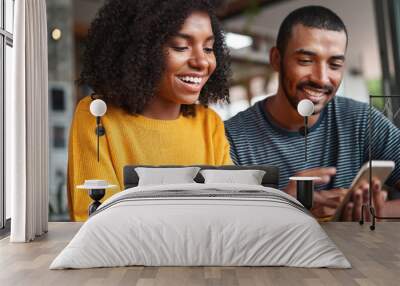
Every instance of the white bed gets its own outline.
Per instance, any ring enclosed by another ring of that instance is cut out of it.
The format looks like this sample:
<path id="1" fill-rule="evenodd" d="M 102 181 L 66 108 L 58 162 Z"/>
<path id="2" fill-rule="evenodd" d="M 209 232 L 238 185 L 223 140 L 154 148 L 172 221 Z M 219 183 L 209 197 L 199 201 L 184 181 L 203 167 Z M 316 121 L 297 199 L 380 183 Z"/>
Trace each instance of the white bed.
<path id="1" fill-rule="evenodd" d="M 50 269 L 106 267 L 135 265 L 158 266 L 276 266 L 350 268 L 350 264 L 341 252 L 325 233 L 318 223 L 299 202 L 285 193 L 275 189 L 262 186 L 235 184 L 203 184 L 193 183 L 157 186 L 140 186 L 128 189 L 115 195 L 102 204 L 96 213 L 89 218 L 66 248 L 61 252 L 51 264 Z"/>

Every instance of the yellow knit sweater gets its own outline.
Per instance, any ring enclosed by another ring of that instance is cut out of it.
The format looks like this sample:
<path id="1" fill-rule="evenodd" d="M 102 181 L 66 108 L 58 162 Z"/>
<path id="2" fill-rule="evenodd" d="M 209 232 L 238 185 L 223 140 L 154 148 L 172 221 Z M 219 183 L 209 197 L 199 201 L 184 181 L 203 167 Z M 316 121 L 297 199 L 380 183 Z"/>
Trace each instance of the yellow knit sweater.
<path id="1" fill-rule="evenodd" d="M 160 120 L 152 119 L 139 115 L 130 115 L 121 109 L 108 105 L 107 113 L 102 118 L 102 123 L 106 131 L 105 136 L 100 136 L 100 162 L 97 161 L 97 138 L 95 132 L 95 117 L 90 114 L 89 107 L 91 100 L 89 96 L 80 101 L 76 109 L 70 132 L 68 162 L 68 195 L 71 220 L 82 221 L 87 219 L 88 206 L 92 202 L 85 190 L 76 189 L 77 185 L 83 184 L 86 179 L 105 179 L 111 184 L 119 185 L 117 190 L 107 189 L 105 199 L 123 189 L 123 166 L 130 164 L 161 165 L 173 164 L 178 165 L 207 164 L 212 165 L 221 165 L 232 164 L 229 154 L 229 144 L 225 136 L 223 123 L 216 113 L 210 109 L 200 105 L 196 105 L 196 117 L 190 117 L 181 116 L 175 120 Z"/>

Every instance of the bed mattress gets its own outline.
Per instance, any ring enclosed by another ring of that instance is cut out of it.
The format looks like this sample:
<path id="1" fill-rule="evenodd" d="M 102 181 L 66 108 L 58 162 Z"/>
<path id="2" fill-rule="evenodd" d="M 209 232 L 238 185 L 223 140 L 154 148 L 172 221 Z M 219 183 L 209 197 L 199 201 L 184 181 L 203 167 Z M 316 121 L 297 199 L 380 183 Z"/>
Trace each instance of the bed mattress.
<path id="1" fill-rule="evenodd" d="M 314 218 L 297 200 L 283 192 L 276 189 L 253 185 L 227 184 L 200 184 L 194 183 L 158 186 L 144 186 L 128 189 L 109 198 L 99 208 L 84 224 L 72 240 L 51 264 L 50 269 L 110 267 L 137 265 L 152 266 L 277 266 L 351 268 L 350 264 Z"/>

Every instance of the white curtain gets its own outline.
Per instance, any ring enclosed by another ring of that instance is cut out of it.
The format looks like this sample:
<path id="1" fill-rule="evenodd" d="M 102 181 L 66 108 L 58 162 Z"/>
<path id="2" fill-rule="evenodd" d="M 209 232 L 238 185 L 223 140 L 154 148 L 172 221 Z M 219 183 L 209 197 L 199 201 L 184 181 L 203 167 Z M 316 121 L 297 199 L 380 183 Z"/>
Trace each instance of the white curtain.
<path id="1" fill-rule="evenodd" d="M 14 35 L 14 47 L 13 94 L 6 98 L 6 187 L 11 189 L 11 233 L 10 242 L 26 242 L 30 241 L 46 232 L 48 228 L 48 89 L 47 44 L 47 25 L 45 0 L 19 0 L 15 2 Z"/>

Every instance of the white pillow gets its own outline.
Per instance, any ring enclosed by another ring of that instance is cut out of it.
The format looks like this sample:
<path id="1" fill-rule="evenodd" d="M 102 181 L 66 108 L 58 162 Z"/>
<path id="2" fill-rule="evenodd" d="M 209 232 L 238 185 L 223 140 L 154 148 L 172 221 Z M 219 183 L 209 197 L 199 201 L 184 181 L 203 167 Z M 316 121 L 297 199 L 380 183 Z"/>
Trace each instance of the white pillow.
<path id="1" fill-rule="evenodd" d="M 231 183 L 242 184 L 257 185 L 261 185 L 264 176 L 266 172 L 262 170 L 225 170 L 208 169 L 199 171 L 204 178 L 206 183 Z"/>
<path id="2" fill-rule="evenodd" d="M 178 184 L 191 183 L 195 183 L 194 179 L 201 168 L 197 167 L 193 167 L 171 168 L 160 168 L 142 167 L 138 167 L 134 169 L 137 173 L 139 178 L 138 186 L 153 185 Z"/>

